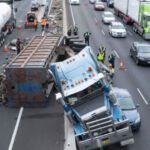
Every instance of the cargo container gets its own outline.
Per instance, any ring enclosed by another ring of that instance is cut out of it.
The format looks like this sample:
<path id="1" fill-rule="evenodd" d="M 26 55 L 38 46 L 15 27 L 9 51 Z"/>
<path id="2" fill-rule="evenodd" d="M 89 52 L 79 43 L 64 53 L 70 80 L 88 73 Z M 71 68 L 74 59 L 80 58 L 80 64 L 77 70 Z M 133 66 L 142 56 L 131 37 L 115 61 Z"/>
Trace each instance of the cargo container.
<path id="1" fill-rule="evenodd" d="M 12 62 L 10 62 L 6 68 L 6 97 L 8 106 L 14 107 L 27 106 L 31 106 L 29 107 L 36 106 L 42 106 L 46 104 L 47 104 L 49 95 L 50 93 L 49 89 L 50 83 L 50 77 L 47 70 L 47 67 L 50 62 L 55 61 L 57 56 L 55 52 L 56 48 L 59 43 L 60 37 L 58 36 L 35 36 L 31 41 L 20 53 Z"/>

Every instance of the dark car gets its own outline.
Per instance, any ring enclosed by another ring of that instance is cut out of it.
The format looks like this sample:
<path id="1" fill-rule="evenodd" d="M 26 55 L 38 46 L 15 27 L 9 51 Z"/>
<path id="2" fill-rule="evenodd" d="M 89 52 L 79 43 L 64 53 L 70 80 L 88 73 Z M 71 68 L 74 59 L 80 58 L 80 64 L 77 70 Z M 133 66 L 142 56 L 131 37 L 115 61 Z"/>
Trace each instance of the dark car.
<path id="1" fill-rule="evenodd" d="M 144 43 L 134 42 L 132 45 L 129 53 L 130 57 L 132 57 L 135 61 L 135 62 L 137 65 L 142 64 L 150 64 L 150 44 Z"/>
<path id="2" fill-rule="evenodd" d="M 117 102 L 120 106 L 124 113 L 124 114 L 129 121 L 130 124 L 133 131 L 136 131 L 140 129 L 141 123 L 141 118 L 139 113 L 137 109 L 138 105 L 137 103 L 137 106 L 136 106 L 133 100 L 131 95 L 127 89 L 117 88 L 118 87 L 113 87 L 113 92 L 117 101 Z"/>
<path id="3" fill-rule="evenodd" d="M 37 3 L 32 3 L 31 7 L 31 11 L 37 11 L 39 9 L 40 5 Z"/>
<path id="4" fill-rule="evenodd" d="M 107 6 L 109 7 L 113 7 L 114 5 L 114 0 L 107 0 Z"/>

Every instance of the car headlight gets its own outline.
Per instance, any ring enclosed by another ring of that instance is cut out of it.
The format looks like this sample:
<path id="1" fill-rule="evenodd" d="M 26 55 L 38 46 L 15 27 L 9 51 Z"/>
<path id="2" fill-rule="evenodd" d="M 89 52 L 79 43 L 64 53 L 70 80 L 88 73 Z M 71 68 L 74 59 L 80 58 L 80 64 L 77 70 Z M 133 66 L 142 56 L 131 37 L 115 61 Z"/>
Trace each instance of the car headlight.
<path id="1" fill-rule="evenodd" d="M 137 119 L 135 121 L 136 124 L 140 122 L 140 115 L 138 113 Z"/>
<path id="2" fill-rule="evenodd" d="M 138 59 L 143 60 L 145 59 L 142 57 L 138 57 Z"/>
<path id="3" fill-rule="evenodd" d="M 113 31 L 112 34 L 114 35 L 118 35 L 116 34 L 118 33 Z"/>

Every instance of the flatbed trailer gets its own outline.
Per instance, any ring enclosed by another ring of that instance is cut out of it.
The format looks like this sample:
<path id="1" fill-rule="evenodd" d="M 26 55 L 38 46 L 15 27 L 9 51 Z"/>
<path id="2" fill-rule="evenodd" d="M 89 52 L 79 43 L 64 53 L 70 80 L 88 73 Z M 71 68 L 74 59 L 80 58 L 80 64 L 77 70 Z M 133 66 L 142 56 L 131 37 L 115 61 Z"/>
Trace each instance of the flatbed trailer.
<path id="1" fill-rule="evenodd" d="M 55 62 L 58 56 L 56 53 L 57 46 L 60 44 L 60 36 L 55 35 L 57 36 L 35 36 L 27 46 L 21 51 L 19 55 L 15 57 L 13 61 L 9 63 L 6 67 L 6 86 L 7 96 L 6 94 L 7 103 L 9 106 L 18 107 L 23 105 L 24 106 L 30 106 L 44 105 L 48 102 L 48 98 L 50 93 L 49 88 L 50 90 L 50 78 L 49 74 L 47 70 L 47 67 L 50 62 Z"/>

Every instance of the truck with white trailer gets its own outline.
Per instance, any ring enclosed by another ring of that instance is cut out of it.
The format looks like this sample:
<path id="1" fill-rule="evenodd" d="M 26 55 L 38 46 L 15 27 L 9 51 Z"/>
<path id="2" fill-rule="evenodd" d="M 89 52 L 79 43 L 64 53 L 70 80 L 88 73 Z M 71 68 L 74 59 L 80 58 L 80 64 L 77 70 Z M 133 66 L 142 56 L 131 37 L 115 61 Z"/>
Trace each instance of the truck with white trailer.
<path id="1" fill-rule="evenodd" d="M 117 105 L 111 89 L 112 89 L 110 85 L 108 85 L 104 78 L 104 76 L 99 67 L 95 56 L 91 48 L 87 46 L 80 52 L 78 54 L 60 62 L 51 63 L 49 72 L 52 74 L 58 93 L 56 94 L 56 98 L 62 105 L 66 114 L 72 125 L 74 130 L 74 135 L 78 149 L 81 150 L 90 150 L 107 146 L 116 143 L 120 143 L 122 146 L 134 143 L 134 139 L 128 120 L 123 113 L 119 105 Z"/>
<path id="2" fill-rule="evenodd" d="M 1 47 L 5 40 L 5 37 L 9 34 L 11 34 L 16 25 L 16 21 L 13 14 L 12 9 L 10 5 L 6 3 L 0 3 L 0 45 Z"/>
<path id="3" fill-rule="evenodd" d="M 150 39 L 150 0 L 114 0 L 114 8 L 115 14 L 121 17 L 125 23 L 131 24 L 133 27 L 134 32 L 135 32 L 139 34 L 145 39 Z"/>

